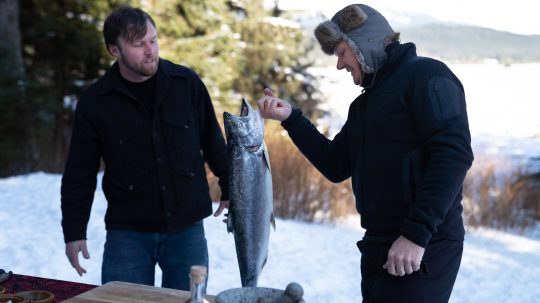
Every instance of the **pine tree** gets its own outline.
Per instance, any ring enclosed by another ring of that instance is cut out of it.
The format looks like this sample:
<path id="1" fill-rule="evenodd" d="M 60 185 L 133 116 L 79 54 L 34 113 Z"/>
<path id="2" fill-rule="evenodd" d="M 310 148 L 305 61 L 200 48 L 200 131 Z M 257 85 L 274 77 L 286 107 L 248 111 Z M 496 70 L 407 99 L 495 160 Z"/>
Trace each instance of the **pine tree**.
<path id="1" fill-rule="evenodd" d="M 101 0 L 88 2 L 75 0 L 54 1 L 20 0 L 21 26 L 23 53 L 27 79 L 26 91 L 28 103 L 33 114 L 32 123 L 38 145 L 34 153 L 38 162 L 32 166 L 30 170 L 62 171 L 69 143 L 74 108 L 83 89 L 96 79 L 108 64 L 105 59 L 106 53 L 102 40 L 102 35 L 99 27 L 106 13 L 110 10 L 108 1 Z"/>
<path id="2" fill-rule="evenodd" d="M 308 117 L 313 117 L 319 114 L 315 106 L 321 101 L 314 77 L 307 72 L 308 62 L 302 62 L 310 49 L 307 38 L 298 24 L 279 16 L 280 11 L 276 6 L 272 12 L 277 15 L 269 16 L 262 6 L 262 1 L 245 1 L 246 18 L 237 24 L 237 29 L 245 46 L 242 50 L 240 65 L 241 75 L 234 83 L 234 89 L 252 98 L 257 98 L 261 96 L 263 87 L 271 87 L 280 98 L 290 101 L 294 105 L 302 108 Z"/>

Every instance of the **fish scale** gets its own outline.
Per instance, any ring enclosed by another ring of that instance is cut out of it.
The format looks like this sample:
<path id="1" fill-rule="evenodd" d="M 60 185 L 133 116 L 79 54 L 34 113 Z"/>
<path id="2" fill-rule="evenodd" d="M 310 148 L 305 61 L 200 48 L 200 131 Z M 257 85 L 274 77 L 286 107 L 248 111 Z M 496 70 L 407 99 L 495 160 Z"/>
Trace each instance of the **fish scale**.
<path id="1" fill-rule="evenodd" d="M 263 120 L 259 113 L 253 110 L 247 101 L 243 100 L 239 116 L 233 115 L 227 112 L 224 113 L 224 122 L 229 154 L 229 187 L 230 193 L 229 212 L 227 222 L 227 230 L 233 233 L 234 237 L 242 286 L 257 286 L 259 276 L 267 260 L 270 229 L 270 225 L 274 226 L 272 186 L 270 163 L 264 140 L 264 127 Z"/>

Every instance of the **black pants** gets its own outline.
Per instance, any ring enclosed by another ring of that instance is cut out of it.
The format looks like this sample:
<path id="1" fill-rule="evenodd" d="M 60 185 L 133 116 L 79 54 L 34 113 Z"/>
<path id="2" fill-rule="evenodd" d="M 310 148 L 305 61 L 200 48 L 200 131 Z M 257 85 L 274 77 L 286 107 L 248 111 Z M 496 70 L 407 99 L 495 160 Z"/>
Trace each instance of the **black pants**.
<path id="1" fill-rule="evenodd" d="M 404 276 L 392 276 L 382 267 L 386 262 L 390 244 L 362 240 L 357 243 L 361 253 L 361 270 L 362 280 L 361 284 L 363 303 L 389 303 L 393 302 L 408 303 L 444 303 L 448 302 L 460 266 L 463 249 L 463 241 L 439 240 L 430 242 L 424 253 L 420 270 Z"/>

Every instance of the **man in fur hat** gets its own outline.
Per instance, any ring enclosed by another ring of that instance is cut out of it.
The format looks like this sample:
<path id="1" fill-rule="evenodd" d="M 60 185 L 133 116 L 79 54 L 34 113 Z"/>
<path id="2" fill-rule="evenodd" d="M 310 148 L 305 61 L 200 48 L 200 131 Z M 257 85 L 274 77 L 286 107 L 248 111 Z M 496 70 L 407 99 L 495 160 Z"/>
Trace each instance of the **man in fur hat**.
<path id="1" fill-rule="evenodd" d="M 365 235 L 357 244 L 361 253 L 362 292 L 363 302 L 448 302 L 460 265 L 463 250 L 464 230 L 461 205 L 463 181 L 473 159 L 464 92 L 461 83 L 445 64 L 434 59 L 417 57 L 414 43 L 399 44 L 399 36 L 380 13 L 366 5 L 356 4 L 342 8 L 331 20 L 321 23 L 315 30 L 315 35 L 325 53 L 337 55 L 337 69 L 350 72 L 354 84 L 364 88 L 361 94 L 351 103 L 347 121 L 332 141 L 323 136 L 302 114 L 301 110 L 278 98 L 267 88 L 258 103 L 263 117 L 280 121 L 295 144 L 319 171 L 333 182 L 341 182 L 352 176 L 352 186 Z"/>

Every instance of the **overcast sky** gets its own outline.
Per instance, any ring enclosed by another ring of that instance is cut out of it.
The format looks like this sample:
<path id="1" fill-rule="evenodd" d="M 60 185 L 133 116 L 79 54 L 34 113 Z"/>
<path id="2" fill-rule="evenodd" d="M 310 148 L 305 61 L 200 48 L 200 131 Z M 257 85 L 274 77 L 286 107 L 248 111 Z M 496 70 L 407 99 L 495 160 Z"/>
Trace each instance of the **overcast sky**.
<path id="1" fill-rule="evenodd" d="M 279 6 L 283 9 L 311 9 L 320 11 L 331 17 L 338 10 L 351 3 L 363 3 L 371 6 L 384 14 L 398 11 L 426 14 L 440 20 L 485 27 L 521 34 L 540 34 L 540 22 L 538 21 L 539 1 L 535 0 L 518 0 L 508 1 L 494 0 L 490 1 L 484 0 L 411 0 L 406 1 L 398 0 L 359 1 L 335 0 L 330 1 L 326 0 L 279 0 Z M 265 0 L 272 4 L 275 0 Z"/>

